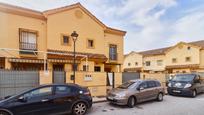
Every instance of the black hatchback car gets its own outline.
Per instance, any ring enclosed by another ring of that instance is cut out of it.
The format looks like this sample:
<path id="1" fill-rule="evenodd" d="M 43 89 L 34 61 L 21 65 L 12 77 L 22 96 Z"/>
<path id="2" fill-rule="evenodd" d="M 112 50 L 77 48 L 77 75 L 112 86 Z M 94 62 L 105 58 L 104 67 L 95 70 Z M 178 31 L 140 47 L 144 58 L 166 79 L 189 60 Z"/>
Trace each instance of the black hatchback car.
<path id="1" fill-rule="evenodd" d="M 38 87 L 20 94 L 9 97 L 6 99 L 0 101 L 0 115 L 56 115 L 60 114 L 71 113 L 75 115 L 84 115 L 87 111 L 92 105 L 92 98 L 90 93 L 88 89 L 75 84 L 54 84 L 52 85 L 46 85 Z"/>
<path id="2" fill-rule="evenodd" d="M 167 88 L 168 94 L 173 95 L 178 95 L 187 96 L 196 97 L 197 94 L 204 92 L 204 82 L 201 78 L 200 75 L 196 74 L 177 74 L 173 79 L 169 81 L 168 86 L 168 90 Z"/>

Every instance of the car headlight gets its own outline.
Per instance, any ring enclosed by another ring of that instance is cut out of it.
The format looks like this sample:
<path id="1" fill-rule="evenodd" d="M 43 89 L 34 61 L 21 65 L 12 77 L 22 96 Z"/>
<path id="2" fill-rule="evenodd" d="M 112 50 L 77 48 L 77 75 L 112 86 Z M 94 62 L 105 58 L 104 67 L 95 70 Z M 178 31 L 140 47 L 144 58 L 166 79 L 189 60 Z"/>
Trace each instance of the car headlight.
<path id="1" fill-rule="evenodd" d="M 120 93 L 122 94 L 116 94 L 116 98 L 123 98 L 127 95 L 124 93 Z"/>
<path id="2" fill-rule="evenodd" d="M 172 87 L 172 84 L 170 83 L 168 83 L 168 87 Z"/>
<path id="3" fill-rule="evenodd" d="M 185 85 L 184 88 L 188 88 L 192 86 L 193 85 L 189 83 Z"/>

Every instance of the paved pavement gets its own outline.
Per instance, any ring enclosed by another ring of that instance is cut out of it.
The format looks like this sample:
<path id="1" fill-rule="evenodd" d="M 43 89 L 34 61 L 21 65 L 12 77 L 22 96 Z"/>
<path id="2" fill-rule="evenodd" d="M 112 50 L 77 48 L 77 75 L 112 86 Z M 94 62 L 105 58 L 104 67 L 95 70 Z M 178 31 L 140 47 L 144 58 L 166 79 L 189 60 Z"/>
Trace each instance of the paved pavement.
<path id="1" fill-rule="evenodd" d="M 202 95 L 199 95 L 195 98 L 182 97 L 178 97 L 166 95 L 164 98 L 163 102 L 152 101 L 144 103 L 139 104 L 133 108 L 129 108 L 125 106 L 120 106 L 109 104 L 108 102 L 98 103 L 93 104 L 93 106 L 91 110 L 86 114 L 89 115 L 204 115 L 204 94 L 200 94 Z"/>

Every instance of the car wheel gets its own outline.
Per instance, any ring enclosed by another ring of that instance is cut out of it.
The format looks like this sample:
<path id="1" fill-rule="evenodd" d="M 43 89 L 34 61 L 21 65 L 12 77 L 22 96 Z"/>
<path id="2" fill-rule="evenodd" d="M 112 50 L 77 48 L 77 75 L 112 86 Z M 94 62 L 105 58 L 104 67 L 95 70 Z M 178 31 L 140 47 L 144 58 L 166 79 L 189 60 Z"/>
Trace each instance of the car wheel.
<path id="1" fill-rule="evenodd" d="M 163 94 L 161 93 L 159 93 L 157 97 L 158 102 L 159 101 L 163 101 Z"/>
<path id="2" fill-rule="evenodd" d="M 136 103 L 136 99 L 134 97 L 130 97 L 128 100 L 128 104 L 127 102 L 128 107 L 133 108 L 134 107 Z"/>
<path id="3" fill-rule="evenodd" d="M 87 111 L 87 107 L 85 103 L 84 102 L 80 102 L 76 104 L 75 104 L 73 108 L 72 113 L 75 115 L 85 115 L 85 114 Z"/>
<path id="4" fill-rule="evenodd" d="M 192 95 L 193 98 L 197 96 L 197 94 L 196 90 L 193 90 Z"/>
<path id="5" fill-rule="evenodd" d="M 0 111 L 0 115 L 11 115 L 9 113 L 4 111 Z"/>

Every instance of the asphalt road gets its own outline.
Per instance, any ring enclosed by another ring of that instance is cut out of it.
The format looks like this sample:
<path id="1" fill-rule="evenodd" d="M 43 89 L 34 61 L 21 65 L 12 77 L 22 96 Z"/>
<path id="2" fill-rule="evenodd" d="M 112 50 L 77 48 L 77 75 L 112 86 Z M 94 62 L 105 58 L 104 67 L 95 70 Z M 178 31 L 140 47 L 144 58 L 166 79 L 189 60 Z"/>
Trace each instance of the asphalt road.
<path id="1" fill-rule="evenodd" d="M 200 94 L 202 95 L 198 95 L 196 98 L 180 97 L 166 95 L 163 100 L 162 102 L 152 101 L 144 103 L 139 104 L 137 105 L 133 108 L 129 108 L 125 106 L 119 106 L 110 104 L 107 102 L 93 104 L 93 105 L 92 109 L 88 111 L 87 115 L 204 115 L 204 94 Z"/>

